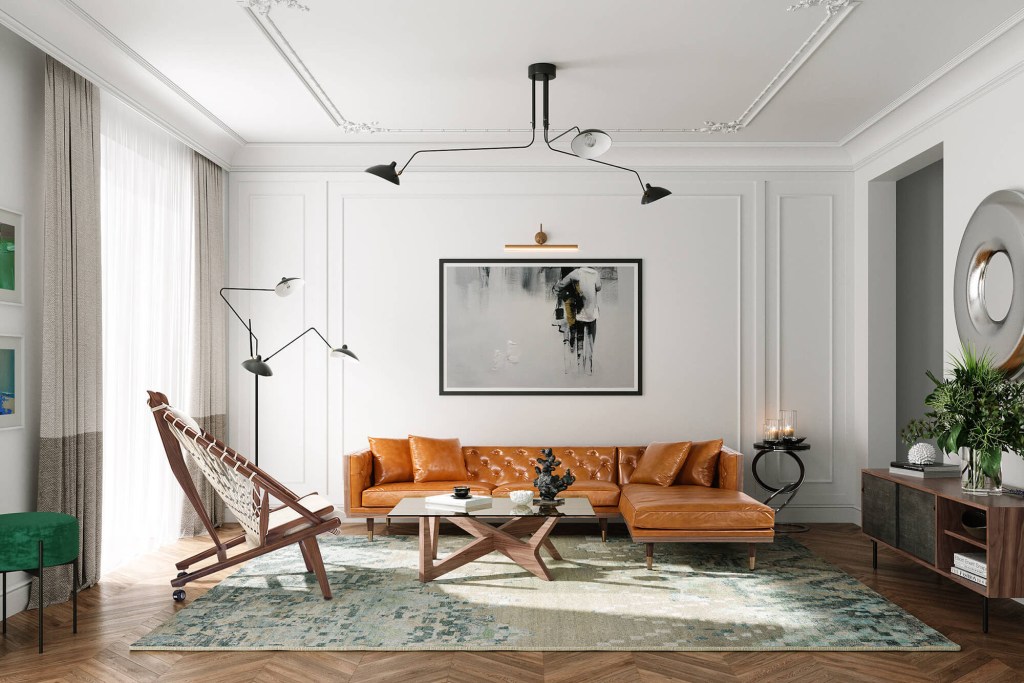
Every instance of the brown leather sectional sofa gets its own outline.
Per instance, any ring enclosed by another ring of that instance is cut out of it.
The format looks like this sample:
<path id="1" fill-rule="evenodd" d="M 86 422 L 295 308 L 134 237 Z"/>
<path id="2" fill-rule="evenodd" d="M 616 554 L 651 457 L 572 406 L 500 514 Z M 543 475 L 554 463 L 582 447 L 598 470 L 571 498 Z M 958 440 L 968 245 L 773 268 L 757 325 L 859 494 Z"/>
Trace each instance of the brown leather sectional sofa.
<path id="1" fill-rule="evenodd" d="M 710 485 L 681 484 L 683 472 L 670 486 L 630 483 L 630 479 L 646 449 L 641 446 L 554 447 L 555 456 L 577 477 L 575 483 L 561 495 L 588 498 L 598 516 L 604 540 L 609 518 L 622 518 L 634 542 L 647 545 L 647 567 L 651 568 L 655 543 L 696 542 L 748 543 L 749 567 L 755 568 L 755 543 L 773 542 L 774 510 L 742 492 L 743 455 L 722 447 L 706 472 Z M 372 541 L 374 518 L 384 517 L 402 497 L 435 495 L 460 484 L 469 485 L 474 494 L 501 496 L 517 489 L 532 489 L 535 461 L 540 447 L 475 446 L 462 448 L 467 477 L 462 481 L 411 481 L 393 481 L 381 484 L 381 479 L 394 480 L 393 472 L 385 476 L 381 469 L 388 466 L 368 449 L 347 456 L 346 516 L 367 518 L 368 536 Z"/>

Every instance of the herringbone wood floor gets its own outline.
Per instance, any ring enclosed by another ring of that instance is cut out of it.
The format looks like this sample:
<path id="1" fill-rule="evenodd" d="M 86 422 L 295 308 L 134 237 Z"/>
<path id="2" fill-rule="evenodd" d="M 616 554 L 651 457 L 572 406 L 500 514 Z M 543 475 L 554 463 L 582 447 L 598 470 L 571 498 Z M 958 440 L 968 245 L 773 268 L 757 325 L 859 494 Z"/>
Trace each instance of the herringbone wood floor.
<path id="1" fill-rule="evenodd" d="M 564 682 L 781 681 L 816 683 L 824 681 L 1024 681 L 1024 606 L 1005 600 L 992 602 L 991 633 L 980 633 L 980 597 L 882 549 L 879 553 L 879 570 L 873 573 L 870 564 L 870 545 L 854 525 L 815 525 L 810 533 L 794 536 L 808 547 L 900 605 L 962 646 L 959 653 L 785 653 L 629 653 L 452 652 L 229 653 L 129 652 L 129 644 L 167 619 L 175 610 L 168 584 L 175 560 L 203 549 L 201 540 L 186 539 L 146 557 L 80 595 L 79 635 L 70 635 L 70 605 L 53 606 L 45 611 L 47 651 L 40 657 L 35 650 L 35 612 L 23 612 L 10 620 L 8 638 L 0 643 L 0 681 L 215 681 L 466 682 L 498 681 L 560 683 Z M 219 575 L 188 585 L 189 601 L 214 585 L 225 575 Z M 411 533 L 412 529 L 395 527 L 392 533 Z M 362 525 L 351 528 L 350 533 L 362 533 Z M 612 525 L 612 532 L 622 533 L 621 525 Z"/>

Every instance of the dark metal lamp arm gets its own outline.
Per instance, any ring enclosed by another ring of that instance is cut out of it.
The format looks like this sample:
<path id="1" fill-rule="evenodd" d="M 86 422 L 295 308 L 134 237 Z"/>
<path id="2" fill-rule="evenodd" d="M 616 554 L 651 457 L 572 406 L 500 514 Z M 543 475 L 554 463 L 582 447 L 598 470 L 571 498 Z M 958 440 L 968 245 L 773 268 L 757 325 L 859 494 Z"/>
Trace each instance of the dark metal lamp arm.
<path id="1" fill-rule="evenodd" d="M 286 348 L 300 339 L 310 332 L 315 332 L 325 344 L 329 348 L 333 348 L 323 335 L 314 327 L 310 327 L 264 359 L 264 362 L 268 362 L 275 356 Z"/>

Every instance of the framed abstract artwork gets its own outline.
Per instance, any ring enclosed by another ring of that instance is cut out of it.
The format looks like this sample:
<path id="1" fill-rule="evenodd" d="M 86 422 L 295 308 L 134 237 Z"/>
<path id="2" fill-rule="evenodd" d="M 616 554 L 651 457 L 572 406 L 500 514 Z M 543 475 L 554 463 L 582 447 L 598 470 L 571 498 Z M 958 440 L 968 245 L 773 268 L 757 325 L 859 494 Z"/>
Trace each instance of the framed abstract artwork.
<path id="1" fill-rule="evenodd" d="M 22 294 L 22 271 L 20 255 L 20 247 L 22 219 L 21 215 L 4 209 L 0 209 L 0 303 L 19 304 L 23 303 Z"/>
<path id="2" fill-rule="evenodd" d="M 642 261 L 638 259 L 572 260 L 546 259 L 503 259 L 495 260 L 444 259 L 440 260 L 440 367 L 439 390 L 442 395 L 486 394 L 511 395 L 638 395 L 642 393 Z"/>
<path id="3" fill-rule="evenodd" d="M 0 429 L 15 428 L 23 426 L 23 402 L 21 398 L 24 386 L 23 363 L 23 345 L 21 336 L 0 335 Z"/>

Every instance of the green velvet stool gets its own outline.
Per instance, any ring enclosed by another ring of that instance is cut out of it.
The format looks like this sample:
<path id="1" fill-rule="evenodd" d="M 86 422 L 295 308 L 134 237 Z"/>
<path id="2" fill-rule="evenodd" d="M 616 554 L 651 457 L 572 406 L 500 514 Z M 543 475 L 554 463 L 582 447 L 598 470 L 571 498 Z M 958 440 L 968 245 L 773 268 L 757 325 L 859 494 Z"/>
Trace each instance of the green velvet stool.
<path id="1" fill-rule="evenodd" d="M 78 520 L 74 516 L 51 512 L 26 512 L 22 513 L 0 514 L 0 571 L 3 575 L 3 634 L 6 635 L 7 592 L 6 573 L 17 571 L 25 571 L 39 578 L 38 605 L 38 651 L 43 652 L 43 568 L 73 564 L 73 633 L 77 633 L 77 611 L 79 532 Z"/>

